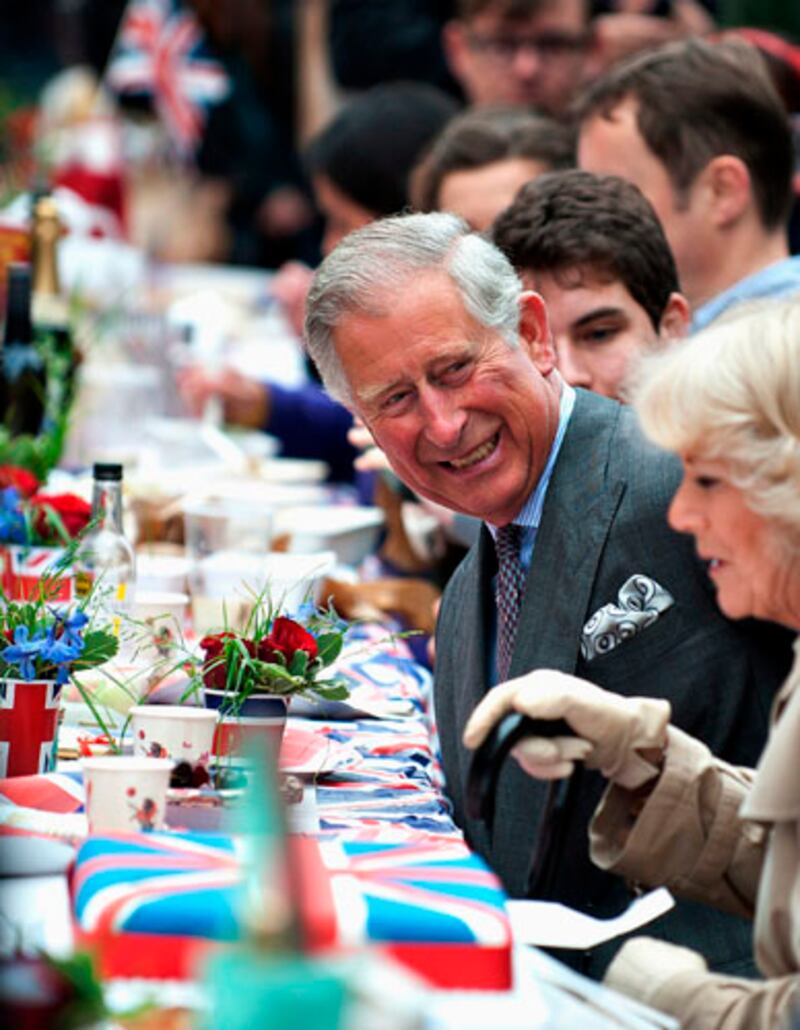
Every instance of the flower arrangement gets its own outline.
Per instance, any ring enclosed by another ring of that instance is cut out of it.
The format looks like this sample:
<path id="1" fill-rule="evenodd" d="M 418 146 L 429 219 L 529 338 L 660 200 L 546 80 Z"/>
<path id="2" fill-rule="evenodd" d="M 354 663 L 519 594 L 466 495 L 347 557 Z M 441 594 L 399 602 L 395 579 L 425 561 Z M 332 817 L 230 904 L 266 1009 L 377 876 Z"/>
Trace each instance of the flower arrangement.
<path id="1" fill-rule="evenodd" d="M 116 654 L 118 647 L 117 639 L 110 631 L 92 626 L 89 617 L 81 606 L 64 610 L 55 609 L 50 602 L 51 591 L 57 592 L 57 572 L 32 599 L 22 602 L 6 600 L 0 614 L 0 635 L 6 643 L 0 652 L 0 679 L 37 680 L 54 680 L 58 686 L 63 685 L 76 672 L 103 664 Z"/>
<path id="2" fill-rule="evenodd" d="M 325 611 L 306 604 L 297 620 L 282 615 L 260 594 L 243 630 L 237 633 L 227 630 L 203 637 L 198 644 L 204 655 L 195 665 L 190 690 L 195 690 L 202 686 L 224 692 L 230 697 L 229 707 L 235 709 L 254 693 L 266 693 L 286 697 L 296 694 L 315 696 L 327 700 L 344 700 L 350 691 L 342 678 L 326 677 L 325 672 L 340 655 L 348 627 L 331 606 Z"/>
<path id="3" fill-rule="evenodd" d="M 76 538 L 89 524 L 91 517 L 91 506 L 82 498 L 70 493 L 48 494 L 39 492 L 39 483 L 35 476 L 26 469 L 12 465 L 0 465 L 0 543 L 50 547 L 63 547 Z"/>

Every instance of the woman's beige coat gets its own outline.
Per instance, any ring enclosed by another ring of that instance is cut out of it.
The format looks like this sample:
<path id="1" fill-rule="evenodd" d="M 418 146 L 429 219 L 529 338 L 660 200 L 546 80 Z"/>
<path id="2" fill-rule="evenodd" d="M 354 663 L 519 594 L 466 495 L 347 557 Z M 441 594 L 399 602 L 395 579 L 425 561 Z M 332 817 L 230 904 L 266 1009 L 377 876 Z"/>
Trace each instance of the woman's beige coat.
<path id="1" fill-rule="evenodd" d="M 766 980 L 754 981 L 712 974 L 680 958 L 688 953 L 676 948 L 676 961 L 670 962 L 665 943 L 652 941 L 652 961 L 648 961 L 647 942 L 637 943 L 636 962 L 624 972 L 624 989 L 657 1008 L 677 1016 L 685 1028 L 753 1030 L 800 1025 L 800 641 L 798 637 L 794 667 L 775 701 L 772 731 L 756 772 L 733 767 L 715 759 L 704 745 L 671 727 L 665 766 L 658 783 L 637 816 L 632 794 L 611 785 L 599 806 L 591 828 L 592 857 L 597 864 L 646 885 L 665 884 L 675 892 L 754 919 L 756 960 Z"/>

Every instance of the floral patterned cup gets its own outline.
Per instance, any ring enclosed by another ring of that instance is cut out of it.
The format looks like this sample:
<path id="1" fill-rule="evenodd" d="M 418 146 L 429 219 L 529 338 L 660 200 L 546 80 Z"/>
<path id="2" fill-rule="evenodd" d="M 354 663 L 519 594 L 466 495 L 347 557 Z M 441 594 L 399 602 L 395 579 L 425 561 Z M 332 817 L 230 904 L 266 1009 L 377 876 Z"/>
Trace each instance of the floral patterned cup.
<path id="1" fill-rule="evenodd" d="M 86 808 L 90 833 L 137 831 L 150 832 L 163 828 L 166 805 L 166 796 L 173 763 L 170 759 L 116 755 L 82 760 L 86 792 Z"/>
<path id="2" fill-rule="evenodd" d="M 204 708 L 176 705 L 138 705 L 130 709 L 132 727 L 134 755 L 171 759 L 175 763 L 186 761 L 193 765 L 200 763 L 207 766 L 212 749 L 212 744 L 218 716 L 216 712 Z"/>

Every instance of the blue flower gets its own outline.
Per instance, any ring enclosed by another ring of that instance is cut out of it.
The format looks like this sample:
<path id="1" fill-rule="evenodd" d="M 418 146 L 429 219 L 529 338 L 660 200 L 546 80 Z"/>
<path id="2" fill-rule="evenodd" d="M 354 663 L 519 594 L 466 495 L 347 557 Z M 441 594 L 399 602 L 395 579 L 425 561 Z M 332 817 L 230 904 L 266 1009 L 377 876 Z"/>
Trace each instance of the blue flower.
<path id="1" fill-rule="evenodd" d="M 28 532 L 24 516 L 21 509 L 20 495 L 14 487 L 8 487 L 0 492 L 0 540 L 10 543 L 23 544 L 28 541 Z"/>
<path id="2" fill-rule="evenodd" d="M 0 657 L 7 663 L 18 665 L 21 678 L 27 681 L 33 680 L 36 674 L 34 661 L 41 656 L 47 645 L 44 632 L 41 628 L 31 637 L 28 627 L 23 625 L 16 628 L 14 632 L 14 643 L 8 646 L 0 653 Z"/>
<path id="3" fill-rule="evenodd" d="M 69 620 L 64 620 L 65 631 L 60 637 L 56 638 L 56 631 L 61 620 L 48 629 L 41 655 L 43 661 L 56 667 L 56 682 L 60 685 L 66 683 L 69 677 L 69 665 L 83 652 L 85 644 L 73 625 L 68 628 Z M 79 627 L 85 623 L 79 622 Z"/>
<path id="4" fill-rule="evenodd" d="M 83 649 L 85 643 L 79 632 L 88 624 L 89 619 L 85 612 L 79 609 L 67 618 L 58 617 L 63 625 L 63 639 L 67 640 L 72 645 L 80 648 L 79 654 Z"/>
<path id="5" fill-rule="evenodd" d="M 17 489 L 13 487 L 7 487 L 0 492 L 0 507 L 7 510 L 19 510 L 20 506 L 20 495 Z"/>

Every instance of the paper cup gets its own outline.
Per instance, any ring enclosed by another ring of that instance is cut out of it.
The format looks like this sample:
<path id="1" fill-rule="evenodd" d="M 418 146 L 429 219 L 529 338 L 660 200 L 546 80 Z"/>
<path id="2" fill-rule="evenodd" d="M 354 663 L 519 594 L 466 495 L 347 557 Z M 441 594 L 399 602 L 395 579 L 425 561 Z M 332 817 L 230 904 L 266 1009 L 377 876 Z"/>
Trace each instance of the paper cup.
<path id="1" fill-rule="evenodd" d="M 217 721 L 217 712 L 202 708 L 177 705 L 142 705 L 132 707 L 131 713 L 134 755 L 171 759 L 175 763 L 186 761 L 192 764 L 202 763 L 207 765 L 212 749 L 212 743 Z"/>
<path id="2" fill-rule="evenodd" d="M 163 828 L 169 777 L 174 764 L 170 759 L 130 756 L 110 756 L 84 759 L 81 764 L 83 769 L 86 789 L 86 808 L 90 833 L 117 832 L 149 832 Z"/>

